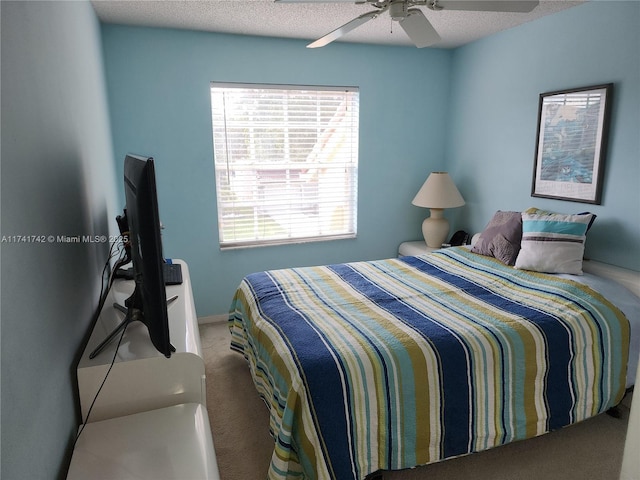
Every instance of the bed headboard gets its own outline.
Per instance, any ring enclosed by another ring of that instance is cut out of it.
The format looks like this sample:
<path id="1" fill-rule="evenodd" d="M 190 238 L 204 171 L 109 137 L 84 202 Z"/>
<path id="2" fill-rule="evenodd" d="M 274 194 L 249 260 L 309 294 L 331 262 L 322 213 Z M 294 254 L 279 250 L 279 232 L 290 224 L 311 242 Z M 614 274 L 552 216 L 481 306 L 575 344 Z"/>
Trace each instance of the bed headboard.
<path id="1" fill-rule="evenodd" d="M 583 263 L 583 271 L 613 280 L 623 285 L 637 296 L 640 297 L 640 272 L 592 260 L 585 260 Z"/>

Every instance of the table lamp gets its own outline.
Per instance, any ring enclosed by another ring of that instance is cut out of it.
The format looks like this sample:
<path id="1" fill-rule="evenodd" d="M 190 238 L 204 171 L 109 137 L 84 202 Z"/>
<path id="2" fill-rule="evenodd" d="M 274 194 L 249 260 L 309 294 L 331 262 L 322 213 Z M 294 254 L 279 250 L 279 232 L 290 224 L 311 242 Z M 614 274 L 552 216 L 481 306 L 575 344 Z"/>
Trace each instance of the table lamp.
<path id="1" fill-rule="evenodd" d="M 428 247 L 436 248 L 440 248 L 445 241 L 449 232 L 449 222 L 443 215 L 444 209 L 463 206 L 466 203 L 447 172 L 432 172 L 413 199 L 412 204 L 421 207 L 430 208 L 430 216 L 423 221 L 422 230 L 425 241 Z"/>

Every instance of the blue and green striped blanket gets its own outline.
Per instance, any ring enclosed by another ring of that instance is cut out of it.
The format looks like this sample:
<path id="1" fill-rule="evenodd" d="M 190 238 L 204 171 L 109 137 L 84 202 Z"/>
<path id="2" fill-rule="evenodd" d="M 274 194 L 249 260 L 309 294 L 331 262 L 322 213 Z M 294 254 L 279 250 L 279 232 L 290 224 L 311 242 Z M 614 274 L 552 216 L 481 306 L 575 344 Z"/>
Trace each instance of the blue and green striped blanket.
<path id="1" fill-rule="evenodd" d="M 452 248 L 429 255 L 377 261 L 269 271 L 247 275 L 236 292 L 230 312 L 231 346 L 247 358 L 257 390 L 270 409 L 270 430 L 276 441 L 268 479 L 360 479 L 377 470 L 402 469 L 482 450 L 538 435 L 589 418 L 617 404 L 624 394 L 629 340 L 629 322 L 617 308 L 587 286 L 562 278 L 519 270 L 461 248 Z"/>

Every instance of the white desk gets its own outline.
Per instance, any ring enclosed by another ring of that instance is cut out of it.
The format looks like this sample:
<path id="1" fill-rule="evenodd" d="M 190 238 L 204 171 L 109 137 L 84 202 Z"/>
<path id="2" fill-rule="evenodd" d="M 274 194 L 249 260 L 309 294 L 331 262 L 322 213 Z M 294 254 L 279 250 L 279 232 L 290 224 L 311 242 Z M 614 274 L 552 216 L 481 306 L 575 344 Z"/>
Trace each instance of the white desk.
<path id="1" fill-rule="evenodd" d="M 183 284 L 165 287 L 167 299 L 176 294 L 179 298 L 168 305 L 170 340 L 177 351 L 168 359 L 158 352 L 152 344 L 146 326 L 140 322 L 133 322 L 127 328 L 113 367 L 91 412 L 90 422 L 186 403 L 198 403 L 206 406 L 205 370 L 188 268 L 186 262 L 174 260 L 182 265 Z M 93 359 L 89 359 L 89 354 L 125 318 L 122 313 L 113 308 L 113 302 L 123 305 L 134 289 L 133 281 L 115 280 L 83 354 L 77 370 L 79 393 L 83 423 L 91 404 L 109 368 L 117 343 L 117 338 Z"/>
<path id="2" fill-rule="evenodd" d="M 201 480 L 220 480 L 206 408 L 199 404 L 185 404 L 87 424 L 75 447 L 68 474 L 67 480 L 170 480 L 196 479 Z"/>
<path id="3" fill-rule="evenodd" d="M 166 287 L 167 298 L 177 295 L 177 299 L 168 305 L 170 340 L 176 351 L 167 359 L 152 346 L 146 326 L 139 322 L 133 322 L 127 327 L 113 366 L 101 391 L 74 449 L 67 480 L 103 479 L 108 480 L 181 480 L 185 479 L 220 480 L 206 407 L 204 363 L 188 268 L 185 262 L 177 260 L 182 266 L 183 284 Z M 133 281 L 117 280 L 112 287 L 83 354 L 77 370 L 79 392 L 83 421 L 87 421 L 87 413 L 116 353 L 117 338 L 92 360 L 88 356 L 95 348 L 122 320 L 124 315 L 113 307 L 114 301 L 122 305 L 134 289 Z"/>

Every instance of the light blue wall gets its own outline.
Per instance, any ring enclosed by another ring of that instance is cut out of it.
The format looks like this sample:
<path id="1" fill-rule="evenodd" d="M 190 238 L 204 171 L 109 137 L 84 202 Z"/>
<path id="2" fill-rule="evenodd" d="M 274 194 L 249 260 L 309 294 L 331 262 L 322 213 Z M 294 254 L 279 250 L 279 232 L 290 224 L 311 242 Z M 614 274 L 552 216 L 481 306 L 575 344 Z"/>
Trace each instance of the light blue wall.
<path id="1" fill-rule="evenodd" d="M 453 60 L 452 117 L 448 125 L 447 164 L 467 202 L 459 220 L 473 231 L 480 231 L 496 210 L 521 210 L 533 206 L 569 213 L 591 211 L 599 215 L 587 239 L 586 256 L 640 271 L 640 2 L 607 1 L 588 3 L 493 36 L 455 51 Z M 544 92 L 614 82 L 612 119 L 601 206 L 530 197 L 535 146 L 539 94 Z"/>
<path id="2" fill-rule="evenodd" d="M 1 1 L 1 113 L 2 133 L 1 156 L 1 200 L 2 236 L 33 235 L 108 235 L 115 213 L 115 181 L 99 24 L 89 2 L 13 2 Z M 107 259 L 108 244 L 51 244 L 45 237 L 45 243 L 1 243 L 1 406 L 1 478 L 6 479 L 63 479 L 79 418 L 75 366 L 98 301 L 101 271 Z"/>
<path id="3" fill-rule="evenodd" d="M 444 140 L 448 113 L 451 53 L 443 50 L 337 44 L 318 50 L 308 50 L 302 41 L 259 38 L 162 29 L 152 29 L 104 25 L 103 37 L 115 154 L 119 177 L 122 171 L 122 160 L 127 152 L 152 155 L 156 160 L 160 215 L 166 228 L 163 235 L 165 255 L 185 259 L 190 268 L 198 316 L 226 313 L 236 286 L 245 274 L 260 270 L 394 256 L 403 240 L 420 238 L 420 224 L 427 211 L 410 205 L 411 200 L 430 171 L 444 167 Z M 218 243 L 209 86 L 211 81 L 358 86 L 360 90 L 360 137 L 358 239 L 349 240 L 220 252 Z"/>

